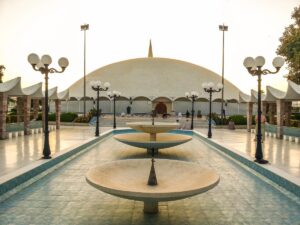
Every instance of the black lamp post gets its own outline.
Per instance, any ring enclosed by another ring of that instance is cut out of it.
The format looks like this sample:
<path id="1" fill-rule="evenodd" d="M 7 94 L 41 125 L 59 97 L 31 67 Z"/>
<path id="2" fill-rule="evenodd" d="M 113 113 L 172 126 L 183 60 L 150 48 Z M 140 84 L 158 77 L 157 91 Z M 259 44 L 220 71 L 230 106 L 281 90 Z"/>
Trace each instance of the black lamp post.
<path id="1" fill-rule="evenodd" d="M 194 91 L 190 92 L 192 93 L 187 92 L 186 91 L 185 96 L 192 101 L 192 112 L 191 110 L 192 114 L 191 125 L 191 130 L 193 130 L 194 126 L 194 103 L 196 99 L 197 99 L 199 95 L 198 92 Z"/>
<path id="2" fill-rule="evenodd" d="M 120 98 L 121 93 L 117 91 L 113 91 L 112 93 L 110 92 L 108 92 L 108 96 L 112 101 L 113 99 L 113 112 L 114 116 L 113 125 L 113 129 L 117 128 L 116 127 L 116 108 L 115 110 L 116 106 L 116 100 L 119 96 Z"/>
<path id="3" fill-rule="evenodd" d="M 81 31 L 84 31 L 84 69 L 83 86 L 83 91 L 84 99 L 83 97 L 84 104 L 83 108 L 84 112 L 84 118 L 86 115 L 86 31 L 89 30 L 89 24 L 84 24 L 82 25 L 81 26 Z"/>
<path id="4" fill-rule="evenodd" d="M 203 83 L 202 86 L 205 92 L 209 93 L 209 125 L 208 134 L 208 138 L 210 138 L 212 137 L 211 126 L 211 113 L 212 109 L 211 111 L 212 105 L 212 93 L 216 92 L 220 92 L 224 86 L 220 83 L 219 82 L 215 88 L 215 84 L 211 82 L 208 83 Z"/>
<path id="5" fill-rule="evenodd" d="M 35 71 L 39 71 L 43 74 L 45 74 L 45 120 L 44 139 L 43 158 L 46 159 L 50 159 L 51 157 L 51 152 L 49 144 L 49 140 L 48 119 L 49 108 L 48 101 L 48 74 L 51 73 L 60 73 L 64 72 L 64 71 L 69 64 L 68 59 L 63 57 L 58 60 L 58 63 L 61 68 L 60 72 L 54 68 L 49 68 L 49 66 L 52 62 L 51 56 L 47 55 L 43 55 L 40 60 L 38 55 L 33 53 L 28 56 L 28 61 L 32 66 Z"/>
<path id="6" fill-rule="evenodd" d="M 261 130 L 261 75 L 272 74 L 278 73 L 281 67 L 282 67 L 284 63 L 284 59 L 282 57 L 278 57 L 274 58 L 273 62 L 273 66 L 277 69 L 273 72 L 267 69 L 262 69 L 265 63 L 265 61 L 264 57 L 260 56 L 259 56 L 254 59 L 255 58 L 249 57 L 245 58 L 244 63 L 243 63 L 246 68 L 251 75 L 253 76 L 257 76 L 258 78 L 258 97 L 257 118 L 257 130 L 256 139 L 257 143 L 255 157 L 256 158 L 255 162 L 257 162 L 261 164 L 265 164 L 269 162 L 268 161 L 263 159 L 262 143 L 261 141 L 262 137 Z"/>
<path id="7" fill-rule="evenodd" d="M 90 84 L 91 88 L 95 91 L 97 92 L 97 108 L 96 123 L 96 127 L 95 136 L 99 136 L 99 95 L 100 91 L 107 91 L 110 86 L 110 84 L 109 82 L 105 82 L 103 85 L 103 87 L 101 81 L 91 81 Z"/>

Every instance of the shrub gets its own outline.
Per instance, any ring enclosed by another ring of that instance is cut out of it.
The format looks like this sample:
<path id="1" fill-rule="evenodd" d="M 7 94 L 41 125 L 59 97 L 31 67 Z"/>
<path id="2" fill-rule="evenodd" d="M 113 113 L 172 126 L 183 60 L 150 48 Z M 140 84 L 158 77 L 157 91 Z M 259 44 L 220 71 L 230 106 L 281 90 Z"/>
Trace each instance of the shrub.
<path id="1" fill-rule="evenodd" d="M 38 113 L 38 116 L 36 120 L 38 121 L 42 120 L 42 113 Z"/>
<path id="2" fill-rule="evenodd" d="M 88 123 L 90 121 L 90 117 L 86 116 L 88 117 L 80 116 L 78 117 L 74 120 L 74 122 L 81 123 Z"/>
<path id="3" fill-rule="evenodd" d="M 75 113 L 69 112 L 65 113 L 61 113 L 61 116 L 60 121 L 63 122 L 72 122 L 79 116 Z"/>
<path id="4" fill-rule="evenodd" d="M 48 116 L 48 120 L 51 121 L 56 121 L 56 113 L 49 113 Z"/>
<path id="5" fill-rule="evenodd" d="M 232 115 L 228 117 L 229 121 L 233 121 L 235 125 L 246 125 L 247 123 L 247 118 L 245 116 L 241 115 Z"/>
<path id="6" fill-rule="evenodd" d="M 211 113 L 211 117 L 213 121 L 214 120 L 216 124 L 216 125 L 220 125 L 222 121 L 221 122 L 221 118 L 218 114 L 214 113 Z M 224 121 L 224 124 L 226 124 L 226 121 Z M 209 118 L 209 115 L 206 117 Z"/>

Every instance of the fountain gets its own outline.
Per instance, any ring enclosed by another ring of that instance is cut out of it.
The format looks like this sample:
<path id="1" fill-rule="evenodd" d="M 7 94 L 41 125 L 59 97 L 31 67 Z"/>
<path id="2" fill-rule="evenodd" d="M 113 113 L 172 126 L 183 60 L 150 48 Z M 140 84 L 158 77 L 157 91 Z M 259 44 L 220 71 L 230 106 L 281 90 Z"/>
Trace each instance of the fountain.
<path id="1" fill-rule="evenodd" d="M 135 122 L 127 123 L 127 126 L 137 131 L 144 132 L 142 133 L 136 133 L 122 134 L 114 135 L 114 138 L 119 141 L 128 145 L 141 148 L 146 149 L 149 154 L 152 154 L 152 151 L 157 154 L 159 149 L 167 148 L 175 146 L 190 141 L 193 137 L 186 135 L 177 134 L 165 133 L 171 130 L 179 128 L 180 123 L 154 122 L 154 117 L 155 111 L 153 111 L 152 116 L 152 122 Z"/>
<path id="2" fill-rule="evenodd" d="M 189 141 L 193 138 L 187 135 L 164 133 L 176 128 L 180 125 L 176 123 L 154 123 L 154 115 L 152 115 L 152 123 L 146 122 L 127 123 L 128 126 L 134 129 L 146 133 L 141 133 L 119 134 L 114 136 L 116 140 L 129 145 L 142 148 L 147 148 L 148 152 L 152 154 L 152 159 L 133 159 L 119 160 L 103 164 L 94 168 L 90 169 L 86 175 L 86 179 L 89 184 L 100 190 L 109 194 L 128 199 L 140 201 L 144 201 L 144 213 L 158 213 L 158 203 L 162 201 L 170 201 L 177 200 L 193 196 L 207 191 L 215 187 L 219 182 L 219 176 L 213 170 L 201 167 L 198 163 L 185 162 L 177 160 L 161 159 L 154 160 L 154 156 L 160 148 L 166 148 L 178 145 Z M 155 175 L 157 170 L 158 177 Z M 145 180 L 148 176 L 148 182 Z"/>

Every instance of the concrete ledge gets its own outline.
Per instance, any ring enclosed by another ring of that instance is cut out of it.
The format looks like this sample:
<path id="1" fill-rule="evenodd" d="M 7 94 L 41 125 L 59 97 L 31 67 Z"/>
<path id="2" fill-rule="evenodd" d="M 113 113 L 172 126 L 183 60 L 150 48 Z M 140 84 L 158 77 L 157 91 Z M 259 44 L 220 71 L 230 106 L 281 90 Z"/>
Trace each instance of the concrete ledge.
<path id="1" fill-rule="evenodd" d="M 205 142 L 211 145 L 227 155 L 241 163 L 257 172 L 280 186 L 294 194 L 299 197 L 300 197 L 300 179 L 296 178 L 277 168 L 269 164 L 262 165 L 260 164 L 255 163 L 252 158 L 247 155 L 243 153 L 229 148 L 220 143 L 215 140 L 209 139 L 204 136 L 200 133 L 196 131 L 194 131 L 194 135 L 198 137 Z"/>
<path id="2" fill-rule="evenodd" d="M 94 137 L 74 147 L 68 148 L 54 155 L 52 159 L 47 160 L 41 159 L 26 166 L 16 171 L 0 177 L 0 198 L 6 193 L 12 190 L 18 186 L 28 181 L 38 175 L 53 167 L 67 159 L 72 156 L 82 151 L 88 147 L 98 142 L 111 134 L 113 130 L 109 130 L 109 131 L 102 133 L 100 137 Z"/>

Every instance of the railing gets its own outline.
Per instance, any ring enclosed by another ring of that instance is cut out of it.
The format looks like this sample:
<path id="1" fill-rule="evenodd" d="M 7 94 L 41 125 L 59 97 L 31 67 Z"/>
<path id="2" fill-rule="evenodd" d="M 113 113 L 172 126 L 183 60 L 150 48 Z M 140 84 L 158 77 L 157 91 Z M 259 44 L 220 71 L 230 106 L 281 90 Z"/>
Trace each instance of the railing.
<path id="1" fill-rule="evenodd" d="M 24 129 L 24 122 L 19 122 L 21 123 L 7 123 L 6 126 L 6 131 L 8 132 L 23 131 Z M 29 128 L 32 129 L 41 128 L 42 126 L 42 121 L 30 121 L 29 124 Z"/>
<path id="2" fill-rule="evenodd" d="M 283 126 L 283 135 L 291 136 L 296 137 L 300 137 L 300 128 L 293 127 L 289 127 Z M 277 132 L 277 125 L 266 124 L 265 126 L 265 130 L 266 132 L 275 133 Z"/>

